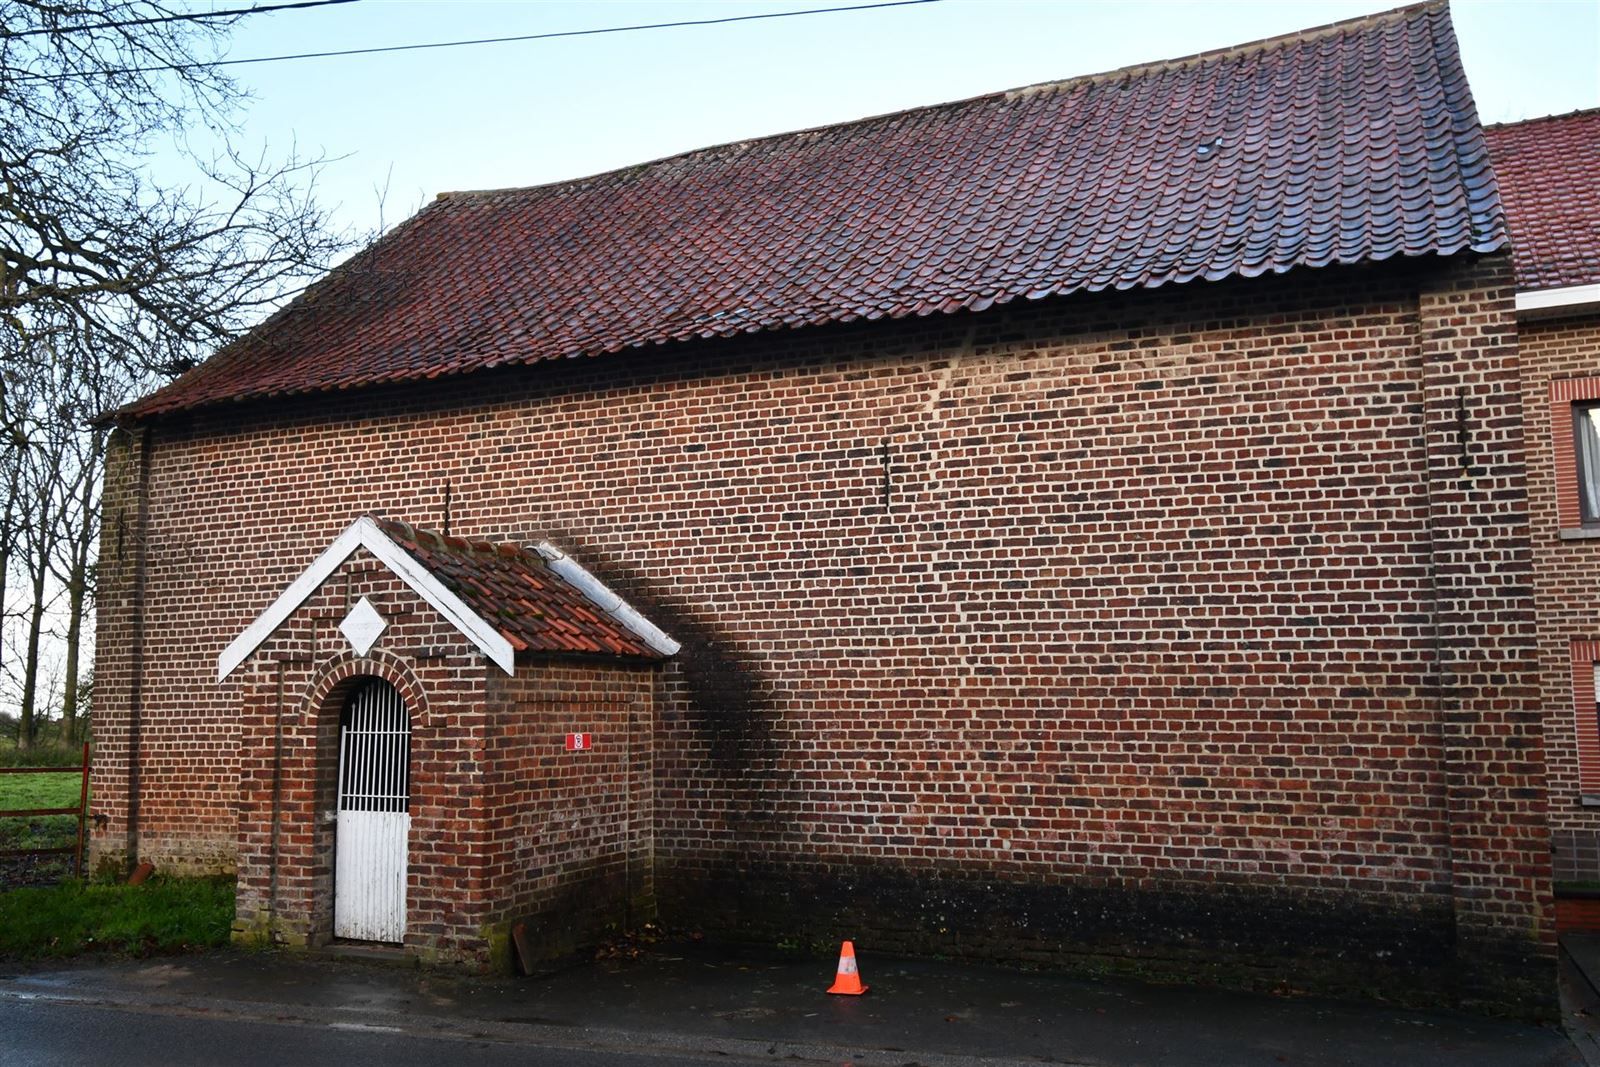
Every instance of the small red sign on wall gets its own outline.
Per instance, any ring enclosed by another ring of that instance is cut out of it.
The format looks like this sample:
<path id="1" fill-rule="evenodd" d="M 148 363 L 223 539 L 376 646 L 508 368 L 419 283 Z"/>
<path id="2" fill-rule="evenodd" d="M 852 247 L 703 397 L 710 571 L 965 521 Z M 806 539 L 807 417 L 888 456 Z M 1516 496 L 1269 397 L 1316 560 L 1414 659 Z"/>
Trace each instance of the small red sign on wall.
<path id="1" fill-rule="evenodd" d="M 565 737 L 565 750 L 570 751 L 579 751 L 588 750 L 593 747 L 592 735 L 588 733 L 567 733 Z"/>

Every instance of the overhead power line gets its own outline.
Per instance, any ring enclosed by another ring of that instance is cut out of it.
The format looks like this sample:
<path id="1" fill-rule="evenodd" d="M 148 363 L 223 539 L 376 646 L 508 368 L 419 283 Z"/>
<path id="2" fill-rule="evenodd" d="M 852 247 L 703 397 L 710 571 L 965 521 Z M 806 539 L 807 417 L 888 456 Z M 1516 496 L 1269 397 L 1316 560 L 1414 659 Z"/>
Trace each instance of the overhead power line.
<path id="1" fill-rule="evenodd" d="M 200 21 L 289 10 L 302 9 L 359 2 L 359 0 L 299 0 L 295 2 L 256 5 L 246 8 L 238 8 L 99 22 L 48 28 L 0 32 L 0 39 L 16 39 L 47 34 L 52 35 L 190 21 Z"/>
<path id="2" fill-rule="evenodd" d="M 92 71 L 70 71 L 51 74 L 18 73 L 13 80 L 54 82 L 119 74 L 159 73 L 298 60 L 450 48 L 685 27 L 694 27 L 783 18 L 859 11 L 936 3 L 941 0 L 885 0 L 881 2 L 845 6 L 730 16 L 714 18 L 596 28 L 511 36 L 289 54 L 215 61 L 116 68 Z"/>

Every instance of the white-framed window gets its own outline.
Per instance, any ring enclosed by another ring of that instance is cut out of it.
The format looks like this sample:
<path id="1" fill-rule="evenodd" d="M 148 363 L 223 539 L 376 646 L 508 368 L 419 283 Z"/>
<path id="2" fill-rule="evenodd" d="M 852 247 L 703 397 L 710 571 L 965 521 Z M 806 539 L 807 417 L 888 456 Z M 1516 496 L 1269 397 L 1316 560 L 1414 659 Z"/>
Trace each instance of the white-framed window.
<path id="1" fill-rule="evenodd" d="M 1584 525 L 1600 524 L 1600 400 L 1572 404 L 1573 446 L 1576 465 L 1577 494 L 1580 518 Z"/>

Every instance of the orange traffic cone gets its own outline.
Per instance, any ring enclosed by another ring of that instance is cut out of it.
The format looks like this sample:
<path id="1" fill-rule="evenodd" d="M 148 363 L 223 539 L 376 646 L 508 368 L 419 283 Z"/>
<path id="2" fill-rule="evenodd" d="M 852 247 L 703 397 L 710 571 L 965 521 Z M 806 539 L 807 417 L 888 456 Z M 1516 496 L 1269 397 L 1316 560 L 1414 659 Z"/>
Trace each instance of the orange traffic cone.
<path id="1" fill-rule="evenodd" d="M 830 994 L 847 995 L 860 995 L 868 991 L 868 987 L 861 982 L 856 961 L 853 943 L 847 939 L 842 945 L 835 982 L 826 992 Z"/>

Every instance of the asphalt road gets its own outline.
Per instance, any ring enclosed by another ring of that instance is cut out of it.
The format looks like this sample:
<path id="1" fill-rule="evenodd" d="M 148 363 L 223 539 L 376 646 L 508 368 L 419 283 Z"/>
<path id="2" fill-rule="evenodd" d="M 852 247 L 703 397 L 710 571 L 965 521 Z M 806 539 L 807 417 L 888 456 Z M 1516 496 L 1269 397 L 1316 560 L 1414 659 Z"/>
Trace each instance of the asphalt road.
<path id="1" fill-rule="evenodd" d="M 729 1064 L 729 1057 L 685 1058 L 682 1054 L 543 1047 L 450 1037 L 429 1036 L 355 1024 L 282 1023 L 212 1018 L 191 1014 L 133 1012 L 93 1005 L 34 1000 L 0 999 L 0 1067 L 175 1067 L 227 1065 L 258 1067 L 346 1067 L 369 1063 L 395 1067 L 445 1067 L 466 1063 L 479 1067 L 603 1067 L 700 1067 L 708 1063 Z"/>
<path id="2" fill-rule="evenodd" d="M 857 1067 L 1037 1067 L 1041 1063 L 1145 1067 L 1583 1067 L 1585 1057 L 1567 1036 L 1550 1027 L 1458 1013 L 1415 1011 L 1383 1005 L 1086 979 L 941 961 L 869 957 L 872 993 L 864 997 L 828 997 L 817 960 L 764 958 L 700 945 L 678 945 L 640 958 L 575 967 L 540 979 L 498 979 L 286 953 L 217 953 L 145 960 L 84 960 L 61 968 L 0 975 L 0 1064 L 228 1065 L 488 1064 L 665 1067 L 693 1064 L 853 1064 Z M 1569 1006 L 1568 1023 L 1585 1027 L 1600 1007 L 1598 996 Z M 1583 1049 L 1598 1048 L 1585 1028 Z"/>

